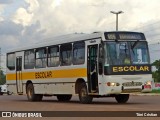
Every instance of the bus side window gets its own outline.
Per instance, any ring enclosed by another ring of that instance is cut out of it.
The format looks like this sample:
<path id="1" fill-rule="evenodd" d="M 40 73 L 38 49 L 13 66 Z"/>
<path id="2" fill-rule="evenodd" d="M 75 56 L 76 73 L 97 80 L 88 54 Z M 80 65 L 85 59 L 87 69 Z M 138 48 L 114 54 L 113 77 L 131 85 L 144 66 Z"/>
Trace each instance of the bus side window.
<path id="1" fill-rule="evenodd" d="M 7 54 L 7 66 L 9 70 L 15 70 L 15 53 L 11 53 Z"/>
<path id="2" fill-rule="evenodd" d="M 75 42 L 73 45 L 73 64 L 76 65 L 84 64 L 85 60 L 85 42 Z"/>
<path id="3" fill-rule="evenodd" d="M 47 57 L 47 53 L 46 50 L 47 52 L 46 48 L 40 48 L 36 49 L 36 68 L 45 68 L 46 66 Z"/>
<path id="4" fill-rule="evenodd" d="M 72 44 L 70 43 L 66 43 L 68 44 L 62 44 L 60 47 L 60 58 L 61 66 L 64 66 L 71 65 L 72 61 Z"/>
<path id="5" fill-rule="evenodd" d="M 49 47 L 48 50 L 48 65 L 49 67 L 53 67 L 58 66 L 60 62 L 59 61 L 59 46 L 51 46 L 53 47 Z"/>
<path id="6" fill-rule="evenodd" d="M 33 48 L 32 50 L 28 50 L 24 52 L 24 69 L 33 69 L 35 65 L 35 53 Z"/>

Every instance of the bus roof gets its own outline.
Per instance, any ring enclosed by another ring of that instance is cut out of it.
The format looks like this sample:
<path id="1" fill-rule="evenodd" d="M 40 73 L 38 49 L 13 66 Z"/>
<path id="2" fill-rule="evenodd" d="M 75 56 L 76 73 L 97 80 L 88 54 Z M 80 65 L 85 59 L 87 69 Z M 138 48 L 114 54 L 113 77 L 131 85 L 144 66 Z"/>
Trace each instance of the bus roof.
<path id="1" fill-rule="evenodd" d="M 8 51 L 7 53 L 16 52 L 25 50 L 37 48 L 49 46 L 62 44 L 64 43 L 68 43 L 72 42 L 81 41 L 93 39 L 100 38 L 101 38 L 103 42 L 104 41 L 108 39 L 108 36 L 107 35 L 111 34 L 111 37 L 114 37 L 113 34 L 114 32 L 116 36 L 122 33 L 126 33 L 127 36 L 123 36 L 124 39 L 124 37 L 128 38 L 129 36 L 127 35 L 132 35 L 131 37 L 133 38 L 138 36 L 132 36 L 138 34 L 143 37 L 142 38 L 144 41 L 145 39 L 145 37 L 143 33 L 138 32 L 122 31 L 112 31 L 106 32 L 102 31 L 104 32 L 94 32 L 89 34 L 83 33 L 78 33 L 63 35 L 55 37 L 45 39 L 45 40 L 38 43 L 34 43 L 31 45 L 21 47 L 13 49 Z M 109 38 L 111 40 L 115 39 L 113 38 L 113 39 Z"/>
<path id="2" fill-rule="evenodd" d="M 7 53 L 22 51 L 24 50 L 37 48 L 49 46 L 56 45 L 60 44 L 73 42 L 87 40 L 97 38 L 101 38 L 99 37 L 103 38 L 104 36 L 104 32 L 95 32 L 90 34 L 82 33 L 78 33 L 63 35 L 50 38 L 44 39 L 45 40 L 38 43 L 34 43 L 31 45 L 20 47 L 9 50 L 8 51 Z"/>

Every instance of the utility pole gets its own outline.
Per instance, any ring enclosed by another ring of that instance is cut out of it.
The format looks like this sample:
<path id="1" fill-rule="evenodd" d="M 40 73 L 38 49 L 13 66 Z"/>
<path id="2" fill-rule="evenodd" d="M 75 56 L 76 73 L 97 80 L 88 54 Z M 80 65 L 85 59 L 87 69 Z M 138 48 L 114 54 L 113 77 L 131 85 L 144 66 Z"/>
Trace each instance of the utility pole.
<path id="1" fill-rule="evenodd" d="M 111 11 L 110 10 L 111 13 L 116 14 L 116 31 L 118 31 L 118 15 L 124 12 L 122 11 L 117 11 L 119 12 Z"/>

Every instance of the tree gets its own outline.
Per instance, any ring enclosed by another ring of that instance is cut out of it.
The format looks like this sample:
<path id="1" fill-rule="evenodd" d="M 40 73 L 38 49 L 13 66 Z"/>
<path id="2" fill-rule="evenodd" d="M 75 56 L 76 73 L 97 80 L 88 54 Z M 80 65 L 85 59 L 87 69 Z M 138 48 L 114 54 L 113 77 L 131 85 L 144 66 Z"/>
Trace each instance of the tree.
<path id="1" fill-rule="evenodd" d="M 153 64 L 151 65 L 156 67 L 156 71 L 155 72 L 154 71 L 152 75 L 154 79 L 154 82 L 160 82 L 160 60 L 156 60 L 156 61 L 152 63 Z"/>
<path id="2" fill-rule="evenodd" d="M 0 70 L 0 85 L 2 85 L 6 83 L 6 76 L 2 70 Z"/>

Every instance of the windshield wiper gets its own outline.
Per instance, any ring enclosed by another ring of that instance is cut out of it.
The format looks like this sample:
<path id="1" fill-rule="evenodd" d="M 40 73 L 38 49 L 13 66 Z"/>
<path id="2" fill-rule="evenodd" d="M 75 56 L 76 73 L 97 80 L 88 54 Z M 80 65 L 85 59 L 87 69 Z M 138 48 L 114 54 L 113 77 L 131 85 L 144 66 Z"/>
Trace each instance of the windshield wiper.
<path id="1" fill-rule="evenodd" d="M 137 44 L 139 41 L 138 39 L 136 42 L 135 41 L 133 45 L 131 45 L 131 49 L 135 49 L 134 48 Z"/>
<path id="2" fill-rule="evenodd" d="M 137 44 L 138 44 L 139 40 L 136 41 L 136 43 L 135 41 L 133 45 L 131 45 L 131 49 L 134 55 L 135 55 L 134 49 Z"/>

